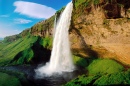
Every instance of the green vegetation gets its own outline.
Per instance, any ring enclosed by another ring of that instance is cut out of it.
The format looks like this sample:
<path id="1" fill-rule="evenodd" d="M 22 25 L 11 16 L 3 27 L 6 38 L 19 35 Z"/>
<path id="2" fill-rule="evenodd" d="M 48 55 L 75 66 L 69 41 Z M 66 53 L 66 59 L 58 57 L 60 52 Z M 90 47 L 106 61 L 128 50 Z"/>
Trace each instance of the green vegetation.
<path id="1" fill-rule="evenodd" d="M 66 6 L 63 7 L 59 10 L 56 12 L 57 16 L 58 18 L 63 11 L 64 11 L 65 7 Z"/>
<path id="2" fill-rule="evenodd" d="M 5 73 L 1 73 L 0 71 L 0 86 L 22 86 L 19 80 L 19 79 L 14 76 L 9 75 Z"/>
<path id="3" fill-rule="evenodd" d="M 99 86 L 104 85 L 102 86 L 107 85 L 130 85 L 130 71 L 125 71 L 127 72 L 121 72 L 109 74 L 103 75 L 93 75 L 87 76 L 89 75 L 84 75 L 80 76 L 73 80 L 72 80 L 66 84 L 64 85 L 67 86 L 79 86 L 94 85 L 101 85 Z"/>
<path id="4" fill-rule="evenodd" d="M 21 51 L 28 49 L 30 46 L 31 48 L 32 43 L 34 43 L 37 39 L 37 37 L 31 36 L 26 36 L 28 37 L 21 38 L 16 41 L 9 43 L 8 42 L 4 43 L 0 43 L 0 55 L 1 53 L 0 58 L 0 65 L 2 65 L 6 63 L 7 65 L 8 63 L 9 62 Z"/>
<path id="5" fill-rule="evenodd" d="M 75 3 L 75 7 L 77 7 L 84 2 L 87 2 L 84 0 L 76 0 Z"/>
<path id="6" fill-rule="evenodd" d="M 46 61 L 44 62 L 48 61 L 48 60 L 50 56 L 50 51 L 51 53 L 50 49 L 52 45 L 52 44 L 51 40 L 53 39 L 46 37 L 44 38 L 38 37 L 36 42 L 32 43 L 30 47 L 29 48 L 22 51 L 17 54 L 11 62 L 12 63 L 14 64 L 12 65 L 18 64 L 22 65 L 23 64 L 33 64 L 38 63 L 42 61 L 42 62 Z"/>
<path id="7" fill-rule="evenodd" d="M 122 65 L 119 64 L 113 60 L 107 59 L 98 59 L 96 60 L 95 60 L 87 67 L 89 74 L 108 74 L 115 73 L 123 71 L 123 69 L 124 69 Z"/>
<path id="8" fill-rule="evenodd" d="M 89 60 L 88 62 L 89 59 L 82 58 L 78 56 L 74 55 L 73 56 L 74 64 L 78 66 L 86 68 L 84 67 L 88 66 Z"/>
<path id="9" fill-rule="evenodd" d="M 19 34 L 11 36 L 9 36 L 4 38 L 4 42 L 12 42 L 19 39 L 20 37 L 21 39 L 21 35 Z"/>
<path id="10" fill-rule="evenodd" d="M 20 84 L 16 86 L 21 86 L 22 85 L 22 86 L 30 86 L 30 83 L 28 81 L 25 74 L 20 71 L 16 71 L 16 70 L 9 70 L 7 69 L 7 70 L 6 69 L 2 69 L 0 68 L 0 76 L 2 74 L 3 75 L 3 78 L 0 78 L 0 82 L 3 81 L 3 83 L 7 83 L 8 82 L 8 77 L 10 77 L 9 83 L 11 81 L 12 78 L 16 79 L 14 80 L 14 82 L 12 82 L 12 84 L 18 83 L 17 82 L 20 82 Z M 2 86 L 10 86 L 9 84 L 8 85 L 2 85 Z M 6 76 L 4 76 L 3 74 L 5 74 Z M 15 86 L 15 85 L 11 85 L 11 86 Z M 1 86 L 1 83 L 0 83 L 0 86 Z M 6 77 L 6 76 L 8 76 Z M 17 80 L 15 81 L 15 80 Z M 11 78 L 12 77 L 12 78 Z"/>
<path id="11" fill-rule="evenodd" d="M 89 0 L 75 0 L 74 7 L 73 15 L 72 17 L 73 21 L 76 21 L 74 20 L 78 18 L 82 15 L 85 15 L 91 11 L 91 2 L 93 1 Z"/>
<path id="12" fill-rule="evenodd" d="M 51 50 L 50 52 L 50 50 L 52 47 L 52 38 L 48 37 L 43 38 L 36 36 L 37 37 L 29 35 L 28 36 L 21 38 L 13 42 L 10 42 L 0 43 L 0 65 L 12 65 L 21 64 L 19 65 L 26 64 L 35 63 L 36 61 L 39 62 L 40 60 L 43 61 L 45 60 L 46 62 L 49 58 Z M 46 58 L 42 58 L 44 57 L 46 56 Z"/>
<path id="13" fill-rule="evenodd" d="M 92 82 L 96 79 L 100 77 L 98 76 L 90 76 L 84 75 L 77 77 L 77 78 L 71 81 L 64 85 L 67 86 L 81 86 L 92 85 Z"/>
<path id="14" fill-rule="evenodd" d="M 94 83 L 94 85 L 128 85 L 129 84 L 130 86 L 130 76 L 124 72 L 119 72 L 117 73 L 116 73 L 104 75 L 97 79 Z M 130 73 L 130 72 L 129 71 L 129 73 Z"/>
<path id="15" fill-rule="evenodd" d="M 30 47 L 29 49 L 24 50 L 15 56 L 16 58 L 15 57 L 13 62 L 12 60 L 13 64 L 23 64 L 30 63 L 30 62 L 32 59 L 34 55 L 33 51 Z M 17 59 L 17 60 L 16 61 L 16 59 Z"/>
<path id="16" fill-rule="evenodd" d="M 49 49 L 53 48 L 52 47 L 52 41 L 53 41 L 52 37 L 44 37 L 46 38 L 42 38 L 40 41 L 40 44 L 46 48 Z"/>
<path id="17" fill-rule="evenodd" d="M 94 5 L 98 5 L 100 2 L 100 0 L 75 0 L 75 4 L 74 4 L 76 8 L 77 8 L 82 5 L 82 6 L 86 7 L 91 5 L 93 2 Z"/>
<path id="18" fill-rule="evenodd" d="M 10 43 L 15 41 L 23 37 L 28 36 L 30 35 L 29 30 L 30 32 L 30 29 L 26 29 L 24 30 L 19 34 L 14 35 L 5 37 L 3 41 L 2 42 L 6 43 L 9 42 L 7 43 L 11 42 Z"/>
<path id="19" fill-rule="evenodd" d="M 89 66 L 86 66 L 87 70 L 88 68 L 88 73 L 87 73 L 83 75 L 79 76 L 73 80 L 72 80 L 64 85 L 65 86 L 79 86 L 94 85 L 130 85 L 130 70 L 124 71 L 122 70 L 124 70 L 123 66 L 122 66 L 115 61 L 114 60 L 106 59 L 96 59 L 94 60 L 90 63 L 89 61 Z M 76 59 L 74 61 L 78 62 L 78 61 L 82 60 L 76 57 Z"/>
<path id="20" fill-rule="evenodd" d="M 45 37 L 47 34 L 45 34 L 48 30 L 49 32 L 51 28 L 52 29 L 54 25 L 54 23 L 55 15 L 46 20 L 40 22 L 36 24 L 32 27 L 31 28 L 30 33 L 31 31 L 31 34 L 35 35 L 39 35 L 40 34 Z"/>

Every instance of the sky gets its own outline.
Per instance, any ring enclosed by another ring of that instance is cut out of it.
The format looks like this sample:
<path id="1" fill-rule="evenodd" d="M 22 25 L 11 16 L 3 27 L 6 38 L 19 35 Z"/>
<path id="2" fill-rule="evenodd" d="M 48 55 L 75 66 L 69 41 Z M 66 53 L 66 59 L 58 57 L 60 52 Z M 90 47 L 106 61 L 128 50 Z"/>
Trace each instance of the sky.
<path id="1" fill-rule="evenodd" d="M 21 32 L 25 29 L 32 27 L 32 26 L 42 20 L 48 19 L 50 17 L 55 14 L 56 11 L 62 8 L 62 7 L 67 5 L 71 0 L 0 0 L 0 38 L 4 38 L 4 37 L 20 33 Z"/>

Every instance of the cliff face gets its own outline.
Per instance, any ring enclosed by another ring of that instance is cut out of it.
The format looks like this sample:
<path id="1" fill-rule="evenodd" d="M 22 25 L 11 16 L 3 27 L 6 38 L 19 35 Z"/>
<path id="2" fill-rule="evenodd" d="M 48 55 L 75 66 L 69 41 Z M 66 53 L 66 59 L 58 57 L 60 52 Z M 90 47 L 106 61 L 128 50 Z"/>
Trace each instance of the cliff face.
<path id="1" fill-rule="evenodd" d="M 52 31 L 53 33 L 52 29 L 53 31 L 54 21 L 55 16 L 52 16 L 52 17 L 46 20 L 40 22 L 36 24 L 32 27 L 31 28 L 31 34 L 35 36 L 42 36 L 40 37 L 52 36 Z"/>
<path id="2" fill-rule="evenodd" d="M 54 14 L 56 15 L 54 15 L 48 19 L 42 21 L 38 23 L 31 27 L 30 33 L 35 36 L 48 37 L 52 37 L 53 33 L 54 25 L 55 18 L 56 16 L 57 21 L 61 13 L 64 9 L 66 7 L 64 7 L 62 8 L 58 11 Z"/>
<path id="3" fill-rule="evenodd" d="M 128 1 L 130 4 L 129 0 L 119 1 L 121 0 L 96 0 L 99 2 L 95 2 L 87 0 L 82 0 L 82 2 L 78 0 L 73 1 L 75 2 L 72 20 L 72 24 L 70 30 L 70 37 L 72 49 L 74 53 L 75 54 L 80 55 L 84 57 L 91 57 L 90 54 L 93 58 L 93 54 L 91 54 L 93 52 L 86 52 L 91 50 L 97 53 L 97 57 L 110 58 L 112 58 L 122 62 L 126 64 L 128 64 L 130 63 L 129 56 L 130 58 L 129 52 L 130 54 L 130 19 L 129 6 Z"/>

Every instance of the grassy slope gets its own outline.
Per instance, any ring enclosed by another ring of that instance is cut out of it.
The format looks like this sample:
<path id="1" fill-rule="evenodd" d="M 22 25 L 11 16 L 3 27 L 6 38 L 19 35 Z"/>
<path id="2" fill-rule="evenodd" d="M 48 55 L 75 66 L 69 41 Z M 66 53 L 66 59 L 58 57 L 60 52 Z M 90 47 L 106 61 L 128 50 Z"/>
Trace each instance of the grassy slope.
<path id="1" fill-rule="evenodd" d="M 19 40 L 9 43 L 0 43 L 0 65 L 4 63 L 8 64 L 6 63 L 13 59 L 15 55 L 19 53 L 19 52 L 29 48 L 33 42 L 34 43 L 37 39 L 37 37 L 30 36 L 26 36 L 28 37 L 17 39 Z"/>

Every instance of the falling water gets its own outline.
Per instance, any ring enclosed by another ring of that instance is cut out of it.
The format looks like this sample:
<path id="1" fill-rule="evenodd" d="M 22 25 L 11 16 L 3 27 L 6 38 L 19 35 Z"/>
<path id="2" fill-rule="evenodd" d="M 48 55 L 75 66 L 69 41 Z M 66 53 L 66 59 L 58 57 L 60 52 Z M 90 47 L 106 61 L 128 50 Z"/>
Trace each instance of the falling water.
<path id="1" fill-rule="evenodd" d="M 57 14 L 55 14 L 54 26 L 53 33 L 53 38 L 55 35 L 56 30 L 57 18 Z"/>
<path id="2" fill-rule="evenodd" d="M 73 71 L 75 67 L 74 67 L 71 55 L 70 47 L 69 38 L 68 32 L 70 24 L 72 11 L 73 7 L 73 5 L 71 1 L 70 4 L 69 2 L 65 9 L 61 15 L 59 20 L 56 26 L 56 30 L 53 42 L 53 46 L 50 62 L 45 65 L 47 66 L 44 66 L 36 70 L 37 74 L 40 75 L 44 74 L 48 75 L 52 75 L 54 73 L 60 73 L 65 72 L 63 71 L 69 72 Z"/>

